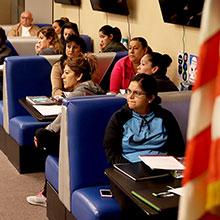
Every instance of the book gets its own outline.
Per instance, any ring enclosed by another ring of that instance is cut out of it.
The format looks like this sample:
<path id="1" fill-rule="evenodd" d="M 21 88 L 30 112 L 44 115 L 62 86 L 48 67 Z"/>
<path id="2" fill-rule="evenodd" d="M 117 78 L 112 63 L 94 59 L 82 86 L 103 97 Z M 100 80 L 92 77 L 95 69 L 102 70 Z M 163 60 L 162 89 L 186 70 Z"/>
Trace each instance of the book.
<path id="1" fill-rule="evenodd" d="M 141 181 L 154 178 L 159 178 L 167 176 L 171 175 L 170 174 L 168 171 L 164 170 L 153 170 L 142 162 L 138 162 L 136 163 L 126 163 L 114 164 L 113 166 L 118 170 L 129 177 L 135 181 Z"/>
<path id="2" fill-rule="evenodd" d="M 56 104 L 56 102 L 50 98 L 46 96 L 26 96 L 26 100 L 30 103 L 34 105 L 51 105 Z"/>

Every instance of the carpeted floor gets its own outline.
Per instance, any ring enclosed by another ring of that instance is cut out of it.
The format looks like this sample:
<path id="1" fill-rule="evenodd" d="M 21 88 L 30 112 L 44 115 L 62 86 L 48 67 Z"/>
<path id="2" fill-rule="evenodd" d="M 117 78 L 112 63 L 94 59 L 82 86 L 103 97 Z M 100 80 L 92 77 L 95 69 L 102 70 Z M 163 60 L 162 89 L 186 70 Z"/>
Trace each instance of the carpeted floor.
<path id="1" fill-rule="evenodd" d="M 6 156 L 0 151 L 0 220 L 47 220 L 46 213 L 46 208 L 42 207 L 36 206 L 31 205 L 26 202 L 26 196 L 33 195 L 40 191 L 44 183 L 44 173 L 24 174 L 19 174 L 15 168 L 11 164 L 8 160 Z"/>

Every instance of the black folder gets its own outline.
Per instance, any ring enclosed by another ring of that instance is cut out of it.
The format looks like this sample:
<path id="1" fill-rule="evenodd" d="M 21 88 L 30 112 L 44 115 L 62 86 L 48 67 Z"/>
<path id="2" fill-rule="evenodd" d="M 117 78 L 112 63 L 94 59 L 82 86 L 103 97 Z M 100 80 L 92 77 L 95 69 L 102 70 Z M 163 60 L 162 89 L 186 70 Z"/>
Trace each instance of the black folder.
<path id="1" fill-rule="evenodd" d="M 144 189 L 138 189 L 136 190 L 131 192 L 132 194 L 143 202 L 150 206 L 154 209 L 159 212 L 166 212 L 172 210 L 174 210 L 178 208 L 179 200 L 180 196 L 173 193 L 173 196 L 167 197 L 158 197 L 153 195 L 152 190 Z M 155 193 L 159 193 L 159 192 L 169 190 L 166 188 L 161 188 L 160 191 L 157 190 Z"/>
<path id="2" fill-rule="evenodd" d="M 145 164 L 142 162 L 139 162 L 135 163 L 126 163 L 114 164 L 113 166 L 118 170 L 129 177 L 135 181 L 140 181 L 155 178 L 164 177 L 170 175 L 169 171 L 165 170 L 153 170 Z"/>

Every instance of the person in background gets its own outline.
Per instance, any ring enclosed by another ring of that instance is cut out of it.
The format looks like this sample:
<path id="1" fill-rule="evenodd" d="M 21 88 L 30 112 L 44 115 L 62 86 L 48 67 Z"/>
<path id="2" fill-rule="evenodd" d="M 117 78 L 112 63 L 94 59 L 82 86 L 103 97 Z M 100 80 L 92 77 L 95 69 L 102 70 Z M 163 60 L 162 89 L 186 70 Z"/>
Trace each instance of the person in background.
<path id="1" fill-rule="evenodd" d="M 53 27 L 41 27 L 43 28 L 39 29 L 37 36 L 38 37 L 38 41 L 35 46 L 35 51 L 37 55 L 50 55 L 61 54 L 62 52 L 62 46 L 58 37 Z"/>
<path id="2" fill-rule="evenodd" d="M 150 47 L 149 47 L 147 42 L 144 38 L 140 37 L 136 37 L 132 39 L 131 39 L 129 43 L 128 56 L 126 56 L 117 61 L 112 71 L 110 78 L 110 92 L 113 93 L 119 93 L 121 88 L 122 89 L 127 89 L 129 85 L 130 81 L 137 71 L 137 68 L 140 63 L 141 58 L 147 53 L 153 52 L 152 51 Z"/>
<path id="3" fill-rule="evenodd" d="M 169 67 L 172 62 L 172 60 L 170 56 L 166 54 L 163 54 L 163 55 L 157 52 L 153 52 L 143 56 L 141 59 L 140 64 L 137 68 L 137 73 L 144 73 L 150 75 L 152 75 L 156 80 L 158 84 L 158 92 L 175 91 L 179 91 L 175 84 L 166 76 L 167 72 L 167 68 Z"/>
<path id="4" fill-rule="evenodd" d="M 1 26 L 0 29 L 0 65 L 2 65 L 4 61 L 5 57 L 7 57 L 12 55 L 12 52 L 10 48 L 6 46 L 8 45 L 6 45 L 7 37 L 5 31 Z"/>
<path id="5" fill-rule="evenodd" d="M 121 32 L 119 28 L 115 27 L 114 28 L 109 25 L 105 25 L 101 27 L 99 31 L 100 44 L 100 48 L 101 52 L 114 52 L 123 51 L 127 51 L 127 48 L 121 43 L 121 39 L 122 37 Z"/>
<path id="6" fill-rule="evenodd" d="M 92 70 L 91 69 L 91 63 L 92 61 L 89 56 L 82 55 L 74 59 L 67 59 L 64 64 L 64 72 L 62 76 L 64 88 L 71 90 L 67 98 L 71 98 L 77 96 L 82 96 L 103 94 L 103 92 L 99 85 L 95 84 L 91 79 Z M 51 154 L 58 156 L 59 152 L 60 125 L 62 113 L 57 116 L 57 117 L 54 121 L 45 128 L 41 128 L 36 131 L 34 139 L 35 145 L 38 149 L 42 150 L 45 154 L 45 156 Z M 38 195 L 34 196 L 30 196 L 26 198 L 28 203 L 41 206 L 46 207 L 46 182 L 43 189 Z"/>
<path id="7" fill-rule="evenodd" d="M 3 83 L 3 67 L 4 59 L 7 57 L 12 55 L 12 52 L 10 48 L 8 47 L 7 47 L 6 43 L 7 37 L 5 31 L 1 26 L 0 28 L 0 100 L 2 100 Z"/>
<path id="8" fill-rule="evenodd" d="M 39 27 L 37 26 L 32 24 L 33 20 L 33 17 L 31 12 L 29 11 L 25 11 L 21 13 L 20 18 L 20 22 L 13 27 L 12 28 L 8 33 L 8 37 L 19 36 L 24 37 L 37 36 L 37 31 L 38 33 Z"/>
<path id="9" fill-rule="evenodd" d="M 160 106 L 161 99 L 158 95 L 157 84 L 156 80 L 150 75 L 141 73 L 134 76 L 126 90 L 127 104 L 115 113 L 110 120 L 106 128 L 104 138 L 104 147 L 108 161 L 112 164 L 117 163 L 130 162 L 132 163 L 140 161 L 139 155 L 164 155 L 183 156 L 185 150 L 183 138 L 178 123 L 172 113 Z"/>
<path id="10" fill-rule="evenodd" d="M 84 53 L 85 51 L 85 45 L 83 39 L 75 35 L 71 35 L 69 36 L 68 36 L 65 42 L 65 44 L 62 56 L 61 57 L 53 66 L 51 72 L 52 95 L 54 97 L 61 97 L 65 91 L 66 92 L 70 90 L 64 88 L 62 77 L 64 66 L 65 61 L 69 58 L 73 58 L 73 59 L 81 55 L 81 53 Z"/>
<path id="11" fill-rule="evenodd" d="M 57 37 L 61 38 L 61 30 L 63 26 L 65 23 L 65 21 L 61 19 L 57 19 L 59 20 L 55 20 L 52 25 L 53 29 L 54 27 L 55 33 L 59 36 Z"/>
<path id="12" fill-rule="evenodd" d="M 61 30 L 61 41 L 64 45 L 65 43 L 65 41 L 69 35 L 75 35 L 80 36 L 77 24 L 76 23 L 68 22 L 64 24 Z"/>

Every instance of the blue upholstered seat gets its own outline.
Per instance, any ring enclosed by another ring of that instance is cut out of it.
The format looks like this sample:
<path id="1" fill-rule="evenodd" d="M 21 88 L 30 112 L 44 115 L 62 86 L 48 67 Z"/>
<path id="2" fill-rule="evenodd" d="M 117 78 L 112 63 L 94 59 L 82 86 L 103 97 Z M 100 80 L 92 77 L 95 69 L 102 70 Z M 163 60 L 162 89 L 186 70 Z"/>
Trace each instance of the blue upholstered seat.
<path id="1" fill-rule="evenodd" d="M 35 152 L 33 139 L 36 129 L 46 126 L 49 122 L 40 122 L 29 114 L 19 102 L 19 100 L 28 96 L 45 95 L 50 96 L 51 92 L 51 86 L 50 75 L 52 66 L 50 65 L 60 57 L 53 57 L 53 60 L 47 60 L 47 58 L 39 56 L 16 56 L 12 57 L 5 58 L 5 71 L 4 73 L 5 93 L 3 101 L 4 117 L 3 116 L 4 124 L 4 128 L 8 137 L 7 138 L 6 145 L 8 156 L 11 161 L 20 172 L 25 172 L 26 167 L 30 173 L 31 171 L 31 163 L 26 164 L 26 161 L 33 162 L 33 167 L 36 165 L 34 159 L 40 161 L 41 158 L 37 159 Z M 33 157 L 33 160 L 30 159 L 30 153 Z"/>
<path id="2" fill-rule="evenodd" d="M 116 220 L 120 219 L 121 211 L 121 209 L 118 203 L 114 198 L 102 198 L 100 195 L 99 190 L 102 189 L 108 189 L 111 187 L 108 185 L 101 185 L 103 186 L 98 186 L 90 187 L 79 189 L 73 192 L 72 197 L 72 212 L 77 219 L 90 220 Z"/>
<path id="3" fill-rule="evenodd" d="M 50 155 L 49 155 L 46 160 L 45 169 L 45 173 L 47 181 L 52 185 L 54 189 L 58 192 L 58 176 L 59 170 L 58 161 L 58 157 Z"/>
<path id="4" fill-rule="evenodd" d="M 86 47 L 86 52 L 93 52 L 93 41 L 90 36 L 83 34 L 81 34 L 80 37 L 85 41 Z"/>

